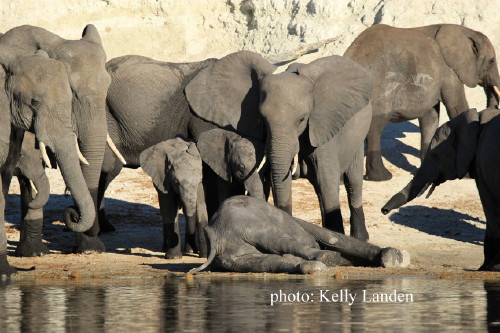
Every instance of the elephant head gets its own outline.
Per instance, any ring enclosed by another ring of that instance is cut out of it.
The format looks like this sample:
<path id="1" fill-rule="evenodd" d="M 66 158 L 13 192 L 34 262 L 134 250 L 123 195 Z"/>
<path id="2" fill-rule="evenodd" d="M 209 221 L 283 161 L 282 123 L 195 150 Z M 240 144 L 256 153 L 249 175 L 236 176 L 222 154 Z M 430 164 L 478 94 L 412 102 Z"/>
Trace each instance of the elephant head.
<path id="1" fill-rule="evenodd" d="M 7 102 L 0 106 L 4 110 L 10 110 L 10 122 L 16 128 L 33 132 L 41 148 L 48 147 L 52 150 L 59 164 L 62 175 L 74 198 L 81 212 L 80 222 L 67 221 L 67 225 L 70 229 L 81 232 L 89 229 L 95 217 L 95 212 L 90 194 L 88 190 L 82 173 L 78 156 L 78 148 L 75 142 L 75 135 L 72 125 L 72 94 L 65 67 L 61 62 L 49 58 L 45 52 L 40 50 L 32 57 L 18 57 L 18 49 L 5 46 L 0 46 L 0 62 L 4 67 L 3 75 L 6 80 L 6 94 L 2 94 L 0 101 Z M 41 204 L 35 201 L 35 205 Z"/>
<path id="2" fill-rule="evenodd" d="M 261 179 L 260 172 L 265 163 L 264 146 L 260 141 L 245 138 L 234 132 L 218 128 L 200 134 L 197 145 L 202 161 L 206 163 L 219 177 L 228 182 L 238 182 L 243 184 L 250 195 L 259 198 L 264 199 L 264 193 L 263 184 Z"/>
<path id="3" fill-rule="evenodd" d="M 191 218 L 196 216 L 198 200 L 198 189 L 202 181 L 202 163 L 201 158 L 195 143 L 186 141 L 180 138 L 175 138 L 164 141 L 145 150 L 140 155 L 140 164 L 142 168 L 151 178 L 156 188 L 163 193 L 167 193 L 172 192 L 178 195 L 182 202 L 184 211 L 187 219 Z"/>
<path id="4" fill-rule="evenodd" d="M 249 51 L 241 51 L 229 55 L 212 64 L 203 70 L 187 85 L 185 92 L 193 112 L 199 117 L 223 127 L 229 126 L 242 135 L 260 140 L 265 143 L 265 149 L 271 169 L 271 177 L 274 201 L 279 208 L 291 213 L 291 184 L 290 167 L 293 159 L 299 150 L 299 137 L 304 133 L 312 147 L 317 147 L 325 143 L 338 133 L 350 118 L 367 104 L 371 95 L 371 77 L 365 69 L 350 59 L 338 56 L 332 56 L 318 59 L 306 65 L 292 65 L 285 73 L 273 74 L 276 67 L 257 54 Z"/>
<path id="5" fill-rule="evenodd" d="M 440 26 L 435 36 L 436 41 L 439 46 L 444 59 L 447 64 L 457 75 L 461 82 L 471 88 L 476 87 L 478 84 L 484 88 L 487 98 L 487 108 L 498 108 L 500 93 L 500 77 L 497 64 L 496 54 L 493 46 L 489 39 L 481 33 L 465 27 L 457 25 L 446 24 Z"/>
<path id="6" fill-rule="evenodd" d="M 463 178 L 470 170 L 471 164 L 474 159 L 478 142 L 480 128 L 479 121 L 479 116 L 476 109 L 470 109 L 455 118 L 447 122 L 437 129 L 422 164 L 409 184 L 398 193 L 392 197 L 389 201 L 382 209 L 382 213 L 386 214 L 412 200 L 431 186 L 427 197 L 431 194 L 435 187 L 448 180 Z"/>

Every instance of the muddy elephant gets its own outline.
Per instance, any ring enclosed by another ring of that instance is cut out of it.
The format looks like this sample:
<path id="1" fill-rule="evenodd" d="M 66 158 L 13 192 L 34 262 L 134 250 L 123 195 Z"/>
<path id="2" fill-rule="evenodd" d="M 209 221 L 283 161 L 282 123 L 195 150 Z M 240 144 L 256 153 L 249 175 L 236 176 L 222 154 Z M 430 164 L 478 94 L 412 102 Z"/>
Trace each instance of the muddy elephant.
<path id="1" fill-rule="evenodd" d="M 235 132 L 220 128 L 214 128 L 199 135 L 197 142 L 197 147 L 205 167 L 203 179 L 207 202 L 208 218 L 212 216 L 225 199 L 238 194 L 247 194 L 251 196 L 267 200 L 269 194 L 270 186 L 267 173 L 267 166 L 263 143 L 253 139 L 243 137 Z"/>
<path id="2" fill-rule="evenodd" d="M 351 235 L 361 239 L 368 239 L 362 204 L 363 144 L 371 117 L 371 75 L 362 67 L 347 57 L 333 56 L 318 59 L 308 64 L 292 64 L 284 73 L 274 74 L 276 67 L 257 54 L 249 51 L 241 51 L 229 55 L 211 64 L 197 74 L 186 87 L 186 96 L 195 115 L 223 127 L 227 127 L 243 135 L 265 142 L 265 150 L 270 169 L 274 204 L 288 213 L 292 213 L 291 183 L 290 166 L 295 155 L 307 163 L 307 177 L 314 187 L 319 199 L 324 227 L 340 232 L 344 232 L 339 196 L 339 181 L 343 175 L 349 198 L 351 217 Z"/>
<path id="3" fill-rule="evenodd" d="M 74 199 L 80 212 L 80 218 L 77 222 L 65 221 L 68 228 L 77 232 L 84 232 L 91 227 L 95 219 L 95 211 L 90 193 L 86 186 L 78 156 L 78 150 L 72 125 L 72 101 L 73 97 L 66 70 L 62 63 L 49 57 L 44 51 L 38 51 L 35 56 L 25 57 L 19 57 L 17 48 L 0 46 L 0 61 L 2 68 L 0 75 L 5 83 L 5 90 L 0 95 L 0 170 L 3 178 L 4 171 L 13 169 L 19 159 L 24 131 L 32 131 L 40 145 L 50 147 L 56 157 L 62 175 L 67 185 L 73 194 Z M 0 198 L 0 275 L 8 276 L 15 273 L 15 269 L 9 265 L 6 254 L 7 246 L 4 218 L 5 199 L 2 191 Z"/>
<path id="4" fill-rule="evenodd" d="M 405 251 L 400 251 L 393 248 L 382 248 L 346 235 L 329 230 L 294 217 L 260 199 L 247 196 L 234 196 L 223 203 L 204 229 L 209 246 L 209 257 L 203 265 L 190 271 L 190 273 L 200 272 L 210 266 L 238 272 L 305 273 L 324 270 L 329 266 L 346 265 L 356 265 L 393 267 L 409 265 L 409 254 Z"/>
<path id="5" fill-rule="evenodd" d="M 500 213 L 498 209 L 500 205 L 500 178 L 497 170 L 500 163 L 500 154 L 498 150 L 498 143 L 500 139 L 500 111 L 496 109 L 486 109 L 479 113 L 473 108 L 440 126 L 433 137 L 426 155 L 422 164 L 409 184 L 386 203 L 382 209 L 384 215 L 412 200 L 430 186 L 429 196 L 435 187 L 448 180 L 463 178 L 468 174 L 475 179 L 486 218 L 486 231 L 484 243 L 484 262 L 480 269 L 485 270 L 500 271 Z"/>
<path id="6" fill-rule="evenodd" d="M 165 257 L 169 259 L 181 259 L 183 253 L 199 253 L 201 257 L 206 257 L 207 253 L 203 230 L 208 221 L 202 181 L 202 161 L 195 143 L 176 137 L 157 144 L 143 151 L 140 155 L 140 164 L 142 168 L 152 179 L 154 186 L 158 193 L 159 204 L 163 222 L 164 245 Z M 184 242 L 181 241 L 181 234 L 179 230 L 178 215 L 179 208 L 183 209 L 186 225 Z"/>
<path id="7" fill-rule="evenodd" d="M 421 160 L 425 156 L 426 150 L 439 123 L 440 102 L 444 104 L 450 119 L 469 109 L 465 94 L 464 85 L 471 87 L 482 86 L 486 94 L 488 108 L 498 108 L 500 79 L 495 51 L 489 39 L 481 33 L 462 26 L 450 24 L 441 24 L 412 28 L 397 28 L 382 24 L 371 27 L 362 32 L 348 48 L 344 54 L 364 66 L 373 74 L 374 82 L 379 82 L 373 88 L 372 103 L 373 108 L 371 125 L 367 136 L 366 163 L 366 172 L 365 179 L 377 181 L 389 180 L 393 175 L 383 165 L 380 140 L 383 128 L 390 122 L 400 122 L 415 119 L 419 121 L 421 133 L 421 147 L 420 154 Z"/>
<path id="8" fill-rule="evenodd" d="M 17 48 L 17 56 L 28 56 L 33 54 L 39 49 L 46 51 L 51 58 L 58 60 L 65 66 L 68 76 L 73 98 L 72 109 L 73 126 L 82 153 L 87 162 L 81 166 L 86 182 L 86 187 L 90 192 L 94 201 L 94 210 L 97 196 L 100 172 L 106 145 L 107 131 L 105 107 L 107 93 L 111 79 L 105 68 L 106 56 L 99 34 L 95 26 L 90 24 L 85 27 L 80 40 L 66 40 L 55 34 L 39 27 L 24 25 L 13 28 L 0 36 L 0 48 L 11 46 Z M 104 244 L 97 237 L 99 227 L 96 219 L 92 228 L 85 233 L 77 234 L 76 252 L 100 252 L 105 250 Z M 65 213 L 65 218 L 73 217 L 77 219 L 80 212 L 70 210 Z M 75 192 L 87 190 L 74 188 Z"/>

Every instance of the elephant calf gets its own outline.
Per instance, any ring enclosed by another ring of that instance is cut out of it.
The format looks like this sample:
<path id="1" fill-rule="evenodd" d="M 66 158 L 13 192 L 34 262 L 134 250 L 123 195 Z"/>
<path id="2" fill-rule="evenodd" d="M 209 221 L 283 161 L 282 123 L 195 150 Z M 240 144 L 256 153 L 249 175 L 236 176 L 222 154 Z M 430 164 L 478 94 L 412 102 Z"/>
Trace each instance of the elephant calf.
<path id="1" fill-rule="evenodd" d="M 210 251 L 208 259 L 203 265 L 190 271 L 190 273 L 196 273 L 214 264 L 225 270 L 238 272 L 307 273 L 324 270 L 329 266 L 342 265 L 364 265 L 390 267 L 401 267 L 409 265 L 409 254 L 405 251 L 400 251 L 393 248 L 382 248 L 354 238 L 312 224 L 294 217 L 262 200 L 248 196 L 235 196 L 223 202 L 219 209 L 204 229 Z"/>
<path id="2" fill-rule="evenodd" d="M 497 146 L 500 141 L 500 111 L 496 109 L 486 109 L 479 113 L 474 109 L 470 109 L 439 127 L 434 136 L 421 166 L 410 183 L 402 190 L 393 196 L 382 209 L 382 213 L 386 214 L 412 200 L 425 190 L 428 186 L 432 185 L 428 195 L 432 193 L 435 187 L 448 180 L 462 178 L 468 173 L 475 179 L 486 218 L 486 233 L 484 243 L 484 263 L 479 269 L 483 270 L 500 271 L 500 175 L 497 170 L 500 163 L 500 154 Z"/>

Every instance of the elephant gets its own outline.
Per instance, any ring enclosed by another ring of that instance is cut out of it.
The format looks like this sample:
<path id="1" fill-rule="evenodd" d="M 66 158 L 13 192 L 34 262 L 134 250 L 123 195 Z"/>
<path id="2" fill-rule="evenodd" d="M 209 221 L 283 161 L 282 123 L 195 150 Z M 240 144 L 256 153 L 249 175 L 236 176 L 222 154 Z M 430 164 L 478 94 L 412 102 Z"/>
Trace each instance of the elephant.
<path id="1" fill-rule="evenodd" d="M 195 143 L 187 141 L 179 137 L 161 142 L 143 151 L 140 155 L 140 166 L 152 179 L 154 186 L 158 193 L 159 204 L 163 222 L 164 246 L 166 259 L 182 259 L 182 253 L 192 253 L 199 252 L 200 257 L 206 257 L 206 246 L 202 231 L 208 220 L 202 181 L 202 161 Z M 182 248 L 178 220 L 178 210 L 182 206 L 186 222 L 184 250 Z"/>
<path id="2" fill-rule="evenodd" d="M 276 206 L 291 214 L 292 208 L 290 166 L 295 155 L 307 164 L 307 177 L 314 187 L 319 199 L 322 215 L 323 227 L 343 233 L 344 229 L 340 207 L 338 190 L 341 176 L 347 188 L 351 218 L 351 236 L 365 240 L 369 238 L 366 228 L 362 203 L 363 159 L 363 144 L 371 118 L 371 106 L 370 102 L 372 82 L 370 73 L 361 66 L 347 57 L 331 56 L 318 59 L 308 64 L 291 64 L 284 73 L 272 74 L 277 68 L 258 54 L 248 51 L 240 51 L 213 62 L 197 74 L 186 87 L 185 92 L 192 110 L 198 117 L 222 127 L 234 130 L 242 135 L 265 142 L 265 149 L 270 168 L 273 197 Z"/>
<path id="3" fill-rule="evenodd" d="M 203 180 L 207 201 L 208 219 L 212 216 L 224 200 L 234 195 L 246 193 L 251 196 L 267 200 L 270 187 L 268 183 L 268 175 L 266 178 L 266 162 L 263 144 L 257 140 L 246 138 L 232 131 L 220 128 L 214 128 L 200 134 L 196 144 L 200 154 L 204 166 L 206 166 L 211 170 L 204 170 Z"/>
<path id="4" fill-rule="evenodd" d="M 421 143 L 420 156 L 422 161 L 433 135 L 439 124 L 440 102 L 444 104 L 450 119 L 469 109 L 465 94 L 464 85 L 472 88 L 478 85 L 483 87 L 486 95 L 488 108 L 498 108 L 500 78 L 496 61 L 495 51 L 489 39 L 481 33 L 460 25 L 448 24 L 440 24 L 411 28 L 398 28 L 382 24 L 378 24 L 364 30 L 346 50 L 344 55 L 358 62 L 372 73 L 374 81 L 381 83 L 373 87 L 372 102 L 373 110 L 370 128 L 366 140 L 366 171 L 365 180 L 382 181 L 391 179 L 392 175 L 385 167 L 382 160 L 380 140 L 382 131 L 386 124 L 418 119 L 421 132 Z"/>
<path id="5" fill-rule="evenodd" d="M 84 232 L 91 227 L 95 219 L 95 210 L 90 192 L 86 186 L 81 167 L 72 124 L 72 93 L 67 72 L 63 64 L 59 61 L 49 58 L 47 53 L 41 50 L 37 51 L 35 55 L 27 57 L 19 56 L 17 48 L 3 45 L 0 48 L 0 62 L 2 66 L 0 74 L 5 83 L 5 91 L 0 94 L 0 172 L 2 179 L 5 171 L 14 169 L 19 157 L 25 130 L 33 132 L 40 146 L 46 146 L 52 150 L 59 165 L 61 173 L 74 198 L 76 205 L 81 213 L 78 221 L 74 222 L 69 220 L 65 221 L 67 227 L 76 232 Z M 2 181 L 2 189 L 0 199 L 0 276 L 9 276 L 17 271 L 7 262 L 7 242 L 4 221 L 5 200 Z M 45 203 L 41 199 L 35 206 L 32 201 L 29 209 L 39 209 Z"/>
<path id="6" fill-rule="evenodd" d="M 33 54 L 39 49 L 44 50 L 50 57 L 63 63 L 67 71 L 73 98 L 72 107 L 73 129 L 76 134 L 78 143 L 86 162 L 81 166 L 86 183 L 86 189 L 73 189 L 77 191 L 85 191 L 89 190 L 93 198 L 93 206 L 96 211 L 97 195 L 101 168 L 106 147 L 107 132 L 106 113 L 105 109 L 107 92 L 111 81 L 110 76 L 105 68 L 106 56 L 99 33 L 94 25 L 90 24 L 84 28 L 81 40 L 66 40 L 57 35 L 42 28 L 28 25 L 14 27 L 0 36 L 0 48 L 7 47 L 16 48 L 18 56 L 28 56 Z M 77 233 L 77 241 L 76 252 L 101 252 L 105 250 L 105 246 L 98 237 L 99 227 L 96 217 L 93 227 L 85 233 Z M 65 220 L 78 219 L 81 213 L 70 209 L 65 212 Z"/>
<path id="7" fill-rule="evenodd" d="M 500 109 L 487 109 L 479 112 L 475 109 L 470 109 L 439 127 L 433 137 L 422 164 L 408 185 L 390 199 L 382 208 L 382 213 L 387 214 L 392 210 L 398 208 L 412 200 L 431 186 L 428 197 L 436 187 L 447 180 L 460 179 L 467 175 L 475 179 L 480 198 L 486 218 L 486 230 L 484 244 L 484 261 L 479 270 L 500 271 L 500 214 L 498 210 L 500 203 L 500 178 L 497 171 L 500 160 L 500 155 L 498 151 L 498 143 L 500 139 Z"/>
<path id="8" fill-rule="evenodd" d="M 332 231 L 291 216 L 282 210 L 269 204 L 261 199 L 248 196 L 234 196 L 223 202 L 217 212 L 212 218 L 204 229 L 209 247 L 209 257 L 205 263 L 189 272 L 193 274 L 201 271 L 212 265 L 225 270 L 238 272 L 305 273 L 326 270 L 328 266 L 345 265 L 361 265 L 391 267 L 403 267 L 409 265 L 409 255 L 406 251 L 402 251 L 392 248 L 381 248 L 361 240 Z"/>

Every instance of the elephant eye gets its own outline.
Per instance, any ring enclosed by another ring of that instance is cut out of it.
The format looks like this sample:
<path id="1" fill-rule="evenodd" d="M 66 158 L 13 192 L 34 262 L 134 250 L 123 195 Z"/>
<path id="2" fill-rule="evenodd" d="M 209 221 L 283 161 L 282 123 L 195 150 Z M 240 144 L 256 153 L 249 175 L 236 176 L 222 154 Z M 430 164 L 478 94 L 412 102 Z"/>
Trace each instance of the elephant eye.
<path id="1" fill-rule="evenodd" d="M 490 64 L 494 64 L 495 63 L 495 59 L 493 58 L 492 57 L 489 61 Z"/>
<path id="2" fill-rule="evenodd" d="M 33 97 L 30 102 L 30 104 L 33 108 L 37 108 L 40 105 L 41 101 L 38 97 Z"/>

